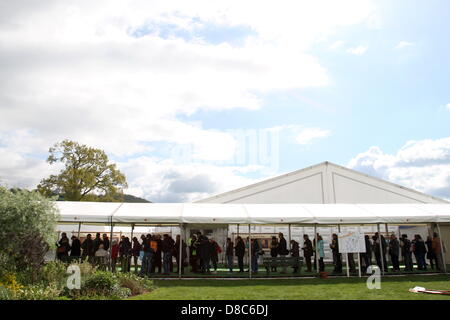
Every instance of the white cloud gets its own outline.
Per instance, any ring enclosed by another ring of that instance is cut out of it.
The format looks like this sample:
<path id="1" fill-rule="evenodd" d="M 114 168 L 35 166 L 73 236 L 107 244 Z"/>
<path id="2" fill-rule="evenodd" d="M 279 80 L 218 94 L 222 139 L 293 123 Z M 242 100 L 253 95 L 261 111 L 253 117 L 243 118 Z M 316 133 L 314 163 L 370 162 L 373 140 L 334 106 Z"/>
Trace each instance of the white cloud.
<path id="1" fill-rule="evenodd" d="M 396 45 L 395 49 L 401 49 L 407 47 L 412 46 L 412 43 L 407 41 L 401 41 Z"/>
<path id="2" fill-rule="evenodd" d="M 335 41 L 332 45 L 331 44 L 329 48 L 334 50 L 335 49 L 336 49 L 340 47 L 346 42 L 340 40 L 339 41 Z"/>
<path id="3" fill-rule="evenodd" d="M 446 106 L 446 108 L 450 110 L 450 104 L 449 102 Z"/>
<path id="4" fill-rule="evenodd" d="M 347 52 L 351 54 L 358 55 L 362 55 L 367 51 L 368 47 L 368 46 L 359 45 L 359 46 L 347 49 Z"/>
<path id="5" fill-rule="evenodd" d="M 313 139 L 314 140 L 319 138 L 323 138 L 329 136 L 331 132 L 328 130 L 326 130 L 318 128 L 306 128 L 301 130 L 301 132 L 297 134 L 296 138 L 296 142 L 302 145 L 305 145 L 311 143 Z"/>
<path id="6" fill-rule="evenodd" d="M 214 161 L 227 159 L 235 153 L 236 142 L 231 134 L 179 120 L 179 115 L 188 115 L 200 110 L 220 110 L 238 108 L 256 110 L 262 106 L 261 94 L 281 90 L 328 85 L 329 79 L 327 71 L 309 50 L 318 38 L 332 36 L 339 27 L 363 24 L 373 18 L 375 7 L 370 0 L 320 1 L 309 2 L 285 1 L 281 4 L 268 1 L 240 1 L 196 0 L 190 1 L 128 0 L 102 0 L 91 2 L 46 0 L 37 2 L 11 2 L 0 9 L 0 61 L 2 68 L 0 75 L 0 143 L 9 160 L 3 160 L 0 175 L 11 184 L 29 185 L 39 181 L 45 164 L 44 160 L 48 146 L 67 138 L 103 149 L 110 155 L 126 157 L 148 154 L 153 150 L 148 143 L 157 142 L 192 146 L 193 157 L 198 160 Z M 195 37 L 183 38 L 175 33 L 165 37 L 163 31 L 168 25 L 185 34 L 197 28 L 244 26 L 253 32 L 244 36 L 241 44 L 209 42 L 206 38 Z M 149 28 L 149 34 L 133 38 L 132 33 Z"/>
<path id="7" fill-rule="evenodd" d="M 258 171 L 258 168 L 252 167 L 232 167 L 234 166 L 221 167 L 205 164 L 176 164 L 172 160 L 168 160 L 146 157 L 140 157 L 131 160 L 125 163 L 118 163 L 119 169 L 124 172 L 127 177 L 130 188 L 126 190 L 126 192 L 140 197 L 144 197 L 155 202 L 192 202 L 209 196 L 253 183 L 255 180 L 243 177 L 242 174 L 248 171 Z"/>
<path id="8" fill-rule="evenodd" d="M 359 154 L 348 162 L 348 167 L 375 176 L 439 197 L 450 199 L 450 138 L 444 138 L 435 140 L 428 139 L 417 141 L 409 141 L 395 154 L 386 154 L 378 147 L 372 147 L 367 151 Z"/>

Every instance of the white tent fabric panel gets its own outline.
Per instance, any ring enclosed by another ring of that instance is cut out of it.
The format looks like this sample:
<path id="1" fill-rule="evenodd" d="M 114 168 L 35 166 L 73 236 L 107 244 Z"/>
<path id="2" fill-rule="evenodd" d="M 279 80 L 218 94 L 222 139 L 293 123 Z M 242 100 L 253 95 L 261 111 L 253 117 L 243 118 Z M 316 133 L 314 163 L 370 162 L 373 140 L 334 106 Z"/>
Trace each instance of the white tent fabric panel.
<path id="1" fill-rule="evenodd" d="M 226 204 L 204 203 L 124 203 L 74 202 L 56 202 L 60 212 L 60 222 L 76 222 L 123 223 L 160 224 L 169 223 L 208 224 L 358 224 L 395 223 L 400 224 L 442 222 L 450 222 L 450 204 Z"/>
<path id="2" fill-rule="evenodd" d="M 81 202 L 61 201 L 57 201 L 56 204 L 59 210 L 60 214 L 60 218 L 59 222 L 82 222 L 87 223 L 91 222 L 104 223 L 110 223 L 112 214 L 121 206 L 121 203 L 105 202 Z"/>
<path id="3" fill-rule="evenodd" d="M 234 224 L 248 223 L 250 221 L 245 206 L 237 204 L 230 204 L 226 205 L 218 204 L 199 204 L 191 203 L 193 204 L 184 204 L 183 211 L 181 219 L 183 223 L 208 223 L 215 224 L 219 223 Z"/>
<path id="4" fill-rule="evenodd" d="M 243 205 L 248 213 L 249 219 L 247 223 L 260 224 L 275 224 L 314 223 L 314 216 L 307 210 L 301 205 L 296 204 L 250 204 L 246 205 Z"/>
<path id="5" fill-rule="evenodd" d="M 118 223 L 150 223 L 154 222 L 161 223 L 180 223 L 180 217 L 182 216 L 184 203 L 154 203 L 156 204 L 148 203 L 124 203 L 113 215 L 113 222 Z"/>
<path id="6" fill-rule="evenodd" d="M 322 224 L 333 224 L 340 223 L 338 224 L 365 223 L 374 223 L 380 219 L 376 214 L 370 213 L 353 204 L 329 204 L 325 205 L 321 204 L 304 204 L 303 207 L 307 210 L 313 215 L 315 219 L 315 223 Z"/>

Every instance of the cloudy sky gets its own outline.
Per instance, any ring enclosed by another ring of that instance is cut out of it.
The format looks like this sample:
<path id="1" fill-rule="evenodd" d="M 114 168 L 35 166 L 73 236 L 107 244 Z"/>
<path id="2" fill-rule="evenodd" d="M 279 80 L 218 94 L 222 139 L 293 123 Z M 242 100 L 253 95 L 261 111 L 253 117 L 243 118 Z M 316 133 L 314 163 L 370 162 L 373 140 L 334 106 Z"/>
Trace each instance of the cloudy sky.
<path id="1" fill-rule="evenodd" d="M 49 147 L 56 142 L 69 139 L 103 149 L 127 176 L 130 193 L 157 202 L 191 201 L 320 162 L 331 161 L 436 196 L 450 199 L 450 43 L 445 35 L 450 28 L 448 0 L 412 1 L 408 0 L 274 1 L 223 1 L 207 0 L 143 1 L 108 0 L 84 1 L 21 0 L 0 2 L 0 184 L 32 188 L 43 178 L 59 169 L 45 162 Z"/>

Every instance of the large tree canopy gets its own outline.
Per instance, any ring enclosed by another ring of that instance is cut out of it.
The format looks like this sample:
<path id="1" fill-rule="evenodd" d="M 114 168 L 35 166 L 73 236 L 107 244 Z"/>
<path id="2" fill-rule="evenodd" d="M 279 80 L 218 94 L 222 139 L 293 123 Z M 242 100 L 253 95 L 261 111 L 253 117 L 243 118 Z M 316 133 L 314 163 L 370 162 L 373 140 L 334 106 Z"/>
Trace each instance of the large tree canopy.
<path id="1" fill-rule="evenodd" d="M 60 195 L 64 200 L 75 201 L 90 201 L 94 200 L 101 201 L 119 201 L 118 197 L 127 186 L 126 179 L 124 175 L 117 169 L 115 164 L 110 164 L 106 154 L 103 150 L 97 149 L 68 140 L 64 140 L 49 149 L 49 156 L 47 160 L 51 165 L 61 161 L 65 166 L 58 175 L 51 175 L 48 179 L 43 179 L 38 186 L 38 190 L 45 195 Z"/>

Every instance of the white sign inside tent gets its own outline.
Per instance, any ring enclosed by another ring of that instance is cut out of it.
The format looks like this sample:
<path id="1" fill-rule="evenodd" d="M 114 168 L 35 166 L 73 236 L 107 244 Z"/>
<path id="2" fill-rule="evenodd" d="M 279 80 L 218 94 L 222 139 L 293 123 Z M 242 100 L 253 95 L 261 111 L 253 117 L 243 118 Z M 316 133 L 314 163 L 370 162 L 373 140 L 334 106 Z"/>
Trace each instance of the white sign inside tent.
<path id="1" fill-rule="evenodd" d="M 356 231 L 349 231 L 347 232 L 343 232 L 339 233 L 338 237 L 339 241 L 339 252 L 342 253 L 349 253 L 366 252 L 364 234 Z"/>

